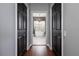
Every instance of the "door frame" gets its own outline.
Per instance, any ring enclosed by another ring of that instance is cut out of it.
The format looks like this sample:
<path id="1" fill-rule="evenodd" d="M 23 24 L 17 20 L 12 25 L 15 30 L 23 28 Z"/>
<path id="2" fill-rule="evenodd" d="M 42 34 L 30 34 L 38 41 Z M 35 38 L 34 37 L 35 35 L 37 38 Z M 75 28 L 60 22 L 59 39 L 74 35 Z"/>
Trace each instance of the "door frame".
<path id="1" fill-rule="evenodd" d="M 47 44 L 47 25 L 48 15 L 48 11 L 31 11 L 31 45 L 33 45 L 33 13 L 46 13 L 47 14 L 46 17 L 46 46 Z"/>

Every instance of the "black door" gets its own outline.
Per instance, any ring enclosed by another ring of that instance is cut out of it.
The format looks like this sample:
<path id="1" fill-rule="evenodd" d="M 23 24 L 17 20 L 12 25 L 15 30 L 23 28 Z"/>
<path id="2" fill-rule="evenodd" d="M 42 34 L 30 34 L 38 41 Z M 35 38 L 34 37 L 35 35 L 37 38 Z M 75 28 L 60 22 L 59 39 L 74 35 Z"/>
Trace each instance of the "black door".
<path id="1" fill-rule="evenodd" d="M 55 6 L 52 7 L 52 43 L 53 47 L 52 45 L 54 52 L 55 50 L 56 55 L 59 55 L 60 57 L 61 53 L 61 38 L 62 40 L 61 35 L 61 3 L 57 3 L 53 5 Z"/>
<path id="2" fill-rule="evenodd" d="M 17 6 L 17 44 L 18 42 L 17 47 L 17 51 L 18 55 L 23 55 L 23 53 L 26 49 L 27 51 L 27 6 L 26 8 L 25 4 L 21 3 L 18 3 Z"/>

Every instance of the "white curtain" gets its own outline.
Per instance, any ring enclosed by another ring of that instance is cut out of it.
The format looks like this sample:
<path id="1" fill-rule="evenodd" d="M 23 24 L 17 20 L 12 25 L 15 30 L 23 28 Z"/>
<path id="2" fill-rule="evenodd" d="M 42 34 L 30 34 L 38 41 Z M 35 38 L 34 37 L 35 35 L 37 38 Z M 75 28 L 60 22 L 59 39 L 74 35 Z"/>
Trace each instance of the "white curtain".
<path id="1" fill-rule="evenodd" d="M 37 21 L 34 21 L 34 26 L 35 32 L 35 36 L 44 36 L 45 30 L 45 21 L 39 21 L 41 22 Z"/>

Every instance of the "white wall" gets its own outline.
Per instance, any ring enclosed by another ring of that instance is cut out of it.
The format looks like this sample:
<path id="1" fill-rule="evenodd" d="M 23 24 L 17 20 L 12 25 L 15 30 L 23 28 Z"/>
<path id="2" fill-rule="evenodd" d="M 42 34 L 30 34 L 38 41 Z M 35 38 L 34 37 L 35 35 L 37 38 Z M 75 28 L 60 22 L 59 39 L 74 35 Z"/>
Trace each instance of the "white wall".
<path id="1" fill-rule="evenodd" d="M 50 37 L 49 38 L 50 34 L 49 33 L 51 33 L 49 32 L 50 31 L 49 21 L 50 19 L 49 19 L 49 4 L 45 3 L 43 5 L 42 3 L 35 3 L 30 5 L 30 16 L 32 16 L 32 12 L 47 12 L 47 21 L 46 22 L 47 25 L 46 25 L 46 32 L 47 32 L 47 44 L 49 44 Z M 31 35 L 31 39 L 32 39 L 32 35 L 31 34 L 32 34 L 33 21 L 31 21 L 31 23 L 30 23 L 30 31 L 31 33 L 30 34 Z M 30 20 L 32 20 L 31 18 Z M 32 18 L 32 17 L 31 17 Z"/>
<path id="2" fill-rule="evenodd" d="M 46 3 L 32 3 L 31 6 L 31 11 L 48 11 L 48 4 Z"/>
<path id="3" fill-rule="evenodd" d="M 66 56 L 74 56 L 78 55 L 79 57 L 79 4 L 75 3 L 74 4 L 70 3 L 69 4 L 67 3 L 65 4 L 64 2 L 63 7 L 63 20 L 64 24 L 63 22 L 64 27 L 64 31 L 66 31 L 66 35 L 63 40 L 63 50 L 64 48 L 63 54 Z"/>
<path id="4" fill-rule="evenodd" d="M 15 23 L 15 4 L 10 4 L 6 3 L 8 4 L 4 3 L 6 4 L 1 3 L 0 6 L 0 56 L 12 56 L 10 55 L 14 56 L 15 54 L 15 43 L 16 45 L 15 38 L 15 31 L 16 33 L 15 27 L 16 23 L 15 25 L 16 21 Z"/>

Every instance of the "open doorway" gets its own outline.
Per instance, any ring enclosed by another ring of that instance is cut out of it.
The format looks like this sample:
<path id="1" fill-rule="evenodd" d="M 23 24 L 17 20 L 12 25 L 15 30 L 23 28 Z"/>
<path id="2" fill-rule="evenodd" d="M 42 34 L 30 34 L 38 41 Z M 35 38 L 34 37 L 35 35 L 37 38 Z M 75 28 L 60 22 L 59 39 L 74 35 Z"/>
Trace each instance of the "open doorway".
<path id="1" fill-rule="evenodd" d="M 46 45 L 46 13 L 33 13 L 33 37 L 32 44 L 35 45 Z"/>

